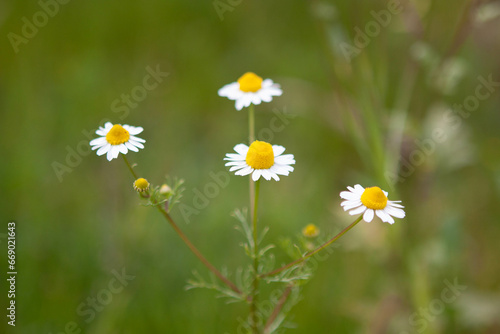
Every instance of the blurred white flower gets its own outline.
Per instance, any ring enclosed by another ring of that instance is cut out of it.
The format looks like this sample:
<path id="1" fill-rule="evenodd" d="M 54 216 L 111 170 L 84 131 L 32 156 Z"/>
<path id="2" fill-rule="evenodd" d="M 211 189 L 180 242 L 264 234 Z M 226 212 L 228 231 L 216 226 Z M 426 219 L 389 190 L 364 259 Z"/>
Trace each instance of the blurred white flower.
<path id="1" fill-rule="evenodd" d="M 274 83 L 271 79 L 263 79 L 257 75 L 251 72 L 247 72 L 235 82 L 225 85 L 218 91 L 218 95 L 222 97 L 226 97 L 231 100 L 235 100 L 235 106 L 237 110 L 241 110 L 243 107 L 247 107 L 251 104 L 258 105 L 262 102 L 271 102 L 273 96 L 279 96 L 283 94 L 279 84 Z"/>

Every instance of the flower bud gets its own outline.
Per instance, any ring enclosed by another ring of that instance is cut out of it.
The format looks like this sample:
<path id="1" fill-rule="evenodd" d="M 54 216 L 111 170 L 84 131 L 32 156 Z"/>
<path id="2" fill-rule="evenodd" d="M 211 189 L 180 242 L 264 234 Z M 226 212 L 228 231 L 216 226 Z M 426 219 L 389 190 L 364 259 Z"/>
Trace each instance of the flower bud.
<path id="1" fill-rule="evenodd" d="M 146 179 L 142 178 L 138 178 L 134 183 L 133 185 L 134 189 L 138 192 L 144 192 L 148 190 L 150 185 L 148 181 Z"/>

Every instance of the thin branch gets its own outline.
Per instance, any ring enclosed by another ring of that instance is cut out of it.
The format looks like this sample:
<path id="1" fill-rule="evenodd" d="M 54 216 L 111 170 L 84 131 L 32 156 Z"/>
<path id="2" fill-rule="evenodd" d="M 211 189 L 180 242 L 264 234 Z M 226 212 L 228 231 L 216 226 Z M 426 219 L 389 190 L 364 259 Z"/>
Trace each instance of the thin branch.
<path id="1" fill-rule="evenodd" d="M 264 334 L 267 334 L 269 329 L 280 313 L 290 294 L 292 290 L 293 286 L 294 285 L 288 285 L 285 289 L 283 293 L 275 307 L 272 314 L 271 315 L 268 319 L 265 325 L 264 330 Z"/>
<path id="2" fill-rule="evenodd" d="M 342 236 L 348 231 L 352 228 L 363 218 L 363 214 L 352 223 L 331 239 L 320 246 L 314 250 L 308 253 L 303 257 L 270 272 L 258 275 L 260 278 L 274 275 L 299 263 L 303 262 L 314 255 L 327 247 L 338 239 Z"/>
<path id="3" fill-rule="evenodd" d="M 200 261 L 211 271 L 223 282 L 232 290 L 240 295 L 243 295 L 242 291 L 232 282 L 226 277 L 205 258 L 201 253 L 192 243 L 188 238 L 181 230 L 169 214 L 165 211 L 163 207 L 157 206 L 158 210 L 162 213 L 179 236 Z"/>
<path id="4" fill-rule="evenodd" d="M 123 158 L 129 170 L 132 174 L 135 180 L 139 178 L 138 177 L 137 175 L 130 164 L 128 160 L 124 154 L 120 154 Z"/>
<path id="5" fill-rule="evenodd" d="M 157 208 L 167 220 L 179 236 L 199 260 L 211 271 L 224 283 L 232 290 L 239 295 L 243 295 L 243 292 L 231 281 L 226 277 L 214 266 L 209 262 L 182 231 L 175 222 L 166 210 L 161 205 L 156 205 Z M 137 175 L 128 161 L 124 154 L 122 155 L 125 162 L 129 170 L 135 179 L 137 179 Z M 150 195 L 148 191 L 140 195 L 143 197 L 149 197 Z M 245 299 L 250 300 L 250 298 L 248 297 Z"/>

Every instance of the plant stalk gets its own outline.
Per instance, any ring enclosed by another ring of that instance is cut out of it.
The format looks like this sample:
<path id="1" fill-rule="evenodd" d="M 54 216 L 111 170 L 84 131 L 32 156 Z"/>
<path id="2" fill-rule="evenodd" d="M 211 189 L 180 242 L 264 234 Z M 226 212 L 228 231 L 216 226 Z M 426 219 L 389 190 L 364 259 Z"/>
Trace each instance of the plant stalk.
<path id="1" fill-rule="evenodd" d="M 267 273 L 261 274 L 258 276 L 261 278 L 274 275 L 279 273 L 289 268 L 306 260 L 330 245 L 342 236 L 348 231 L 356 225 L 363 218 L 363 214 L 352 223 L 331 239 L 326 242 L 314 250 L 308 253 L 303 257 L 274 270 Z"/>
<path id="2" fill-rule="evenodd" d="M 252 323 L 252 331 L 257 334 L 259 333 L 258 326 L 258 319 L 256 305 L 260 278 L 258 273 L 259 259 L 258 239 L 257 220 L 258 204 L 260 183 L 260 179 L 255 182 L 255 195 L 253 213 L 253 219 L 252 223 L 253 237 L 254 261 L 253 265 L 254 273 L 254 278 L 251 297 L 250 312 L 250 316 Z"/>
<path id="3" fill-rule="evenodd" d="M 232 282 L 226 277 L 214 266 L 209 262 L 182 231 L 175 222 L 166 210 L 161 205 L 156 205 L 157 208 L 167 220 L 179 236 L 188 247 L 201 262 L 221 280 L 225 284 L 233 291 L 239 295 L 243 295 L 243 292 Z M 133 174 L 134 179 L 138 179 L 137 175 L 131 166 L 126 157 L 122 153 L 122 156 L 129 170 Z M 149 197 L 149 193 L 147 190 L 143 196 L 144 197 Z"/>

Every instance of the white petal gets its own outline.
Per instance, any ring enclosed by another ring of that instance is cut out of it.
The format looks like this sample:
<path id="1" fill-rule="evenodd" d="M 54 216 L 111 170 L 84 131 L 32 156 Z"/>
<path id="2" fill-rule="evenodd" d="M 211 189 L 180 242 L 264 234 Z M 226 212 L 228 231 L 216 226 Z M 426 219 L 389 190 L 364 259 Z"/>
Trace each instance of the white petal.
<path id="1" fill-rule="evenodd" d="M 281 96 L 283 92 L 280 88 L 275 85 L 275 86 L 270 87 L 265 89 L 265 93 L 274 96 Z"/>
<path id="2" fill-rule="evenodd" d="M 92 146 L 102 146 L 106 144 L 107 142 L 106 138 L 104 137 L 101 137 L 91 140 L 89 144 Z"/>
<path id="3" fill-rule="evenodd" d="M 271 172 L 267 169 L 263 169 L 262 171 L 262 175 L 266 180 L 270 180 L 272 176 Z"/>
<path id="4" fill-rule="evenodd" d="M 244 165 L 240 165 L 231 167 L 229 171 L 231 172 L 242 169 L 248 166 L 245 163 Z"/>
<path id="5" fill-rule="evenodd" d="M 275 181 L 279 181 L 280 180 L 279 176 L 275 173 L 273 173 L 272 171 L 270 172 L 272 177 Z"/>
<path id="6" fill-rule="evenodd" d="M 268 78 L 266 79 L 264 79 L 262 83 L 262 88 L 266 88 L 270 87 L 274 84 L 273 80 L 272 80 Z"/>
<path id="7" fill-rule="evenodd" d="M 96 130 L 96 134 L 100 135 L 101 136 L 106 136 L 109 131 L 109 129 L 105 130 L 107 129 L 99 128 L 101 129 Z"/>
<path id="8" fill-rule="evenodd" d="M 378 217 L 384 222 L 388 222 L 390 217 L 387 213 L 384 212 L 384 210 L 376 210 L 375 212 Z"/>
<path id="9" fill-rule="evenodd" d="M 107 160 L 110 161 L 113 159 L 113 145 L 107 152 Z"/>
<path id="10" fill-rule="evenodd" d="M 144 147 L 144 145 L 131 139 L 128 142 L 133 145 L 139 148 L 143 149 Z"/>
<path id="11" fill-rule="evenodd" d="M 136 127 L 128 125 L 123 125 L 123 128 L 128 131 L 131 135 L 135 135 L 140 134 L 143 130 L 143 128 L 141 127 Z"/>
<path id="12" fill-rule="evenodd" d="M 279 96 L 282 95 L 282 90 L 280 85 L 276 83 L 275 83 L 270 79 L 265 79 L 262 84 L 262 89 L 260 90 L 264 90 L 267 93 L 271 94 L 275 96 Z"/>
<path id="13" fill-rule="evenodd" d="M 374 216 L 374 210 L 372 209 L 367 209 L 364 214 L 363 217 L 364 220 L 369 223 L 370 222 L 373 220 Z"/>
<path id="14" fill-rule="evenodd" d="M 227 155 L 226 153 L 226 158 L 224 158 L 224 160 L 241 161 L 247 160 L 246 159 L 246 157 L 239 154 L 229 153 Z"/>
<path id="15" fill-rule="evenodd" d="M 277 161 L 275 157 L 275 163 L 276 165 L 285 166 L 290 166 L 295 164 L 295 160 L 280 160 L 279 158 Z"/>
<path id="16" fill-rule="evenodd" d="M 355 215 L 363 213 L 367 208 L 364 205 L 360 207 L 353 210 L 348 213 L 351 215 Z"/>
<path id="17" fill-rule="evenodd" d="M 107 153 L 110 150 L 111 146 L 109 143 L 108 144 L 102 147 L 98 150 L 97 150 L 96 154 L 99 156 L 100 156 Z"/>
<path id="18" fill-rule="evenodd" d="M 385 210 L 385 209 L 383 210 L 378 210 L 376 211 L 381 211 L 383 212 L 382 217 L 380 214 L 379 217 L 385 222 L 387 222 L 391 224 L 394 224 L 394 220 Z M 385 215 L 386 220 L 382 219 L 382 218 L 383 215 Z"/>
<path id="19" fill-rule="evenodd" d="M 272 145 L 273 152 L 275 157 L 279 156 L 285 151 L 285 147 L 278 145 Z"/>
<path id="20" fill-rule="evenodd" d="M 238 82 L 234 82 L 224 86 L 218 90 L 218 95 L 222 97 L 228 97 L 232 95 L 237 91 L 240 91 Z"/>
<path id="21" fill-rule="evenodd" d="M 384 209 L 384 211 L 388 214 L 397 218 L 403 218 L 405 217 L 405 213 L 404 210 L 397 208 L 392 207 L 388 205 Z"/>
<path id="22" fill-rule="evenodd" d="M 238 87 L 231 91 L 228 91 L 227 98 L 235 101 L 243 97 L 245 93 L 239 90 L 239 85 Z"/>
<path id="23" fill-rule="evenodd" d="M 106 130 L 110 130 L 113 126 L 114 125 L 110 122 L 106 122 L 104 126 L 104 127 Z"/>
<path id="24" fill-rule="evenodd" d="M 257 181 L 260 177 L 262 174 L 262 170 L 257 169 L 257 170 L 254 171 L 252 175 L 252 179 L 253 181 Z"/>
<path id="25" fill-rule="evenodd" d="M 238 144 L 234 147 L 234 151 L 235 151 L 239 154 L 246 157 L 247 153 L 248 153 L 249 147 L 247 145 L 243 144 Z"/>
<path id="26" fill-rule="evenodd" d="M 103 147 L 104 146 L 106 146 L 106 144 L 102 145 L 91 146 L 91 150 L 97 150 Z"/>
<path id="27" fill-rule="evenodd" d="M 354 186 L 354 192 L 358 193 L 359 195 L 363 194 L 363 193 L 365 189 L 366 188 L 364 188 L 360 185 L 358 184 Z"/>
<path id="28" fill-rule="evenodd" d="M 281 175 L 285 175 L 285 176 L 289 175 L 289 172 L 291 172 L 284 167 L 289 167 L 290 166 L 283 166 L 275 164 L 270 168 L 271 172 Z M 290 171 L 293 171 L 293 169 L 291 166 L 292 170 Z"/>
<path id="29" fill-rule="evenodd" d="M 344 199 L 353 200 L 358 200 L 360 199 L 360 195 L 357 194 L 352 192 L 347 191 L 343 191 L 340 193 L 340 197 Z"/>
<path id="30" fill-rule="evenodd" d="M 392 206 L 393 207 L 400 208 L 404 208 L 404 206 L 400 204 L 397 203 L 402 201 L 388 201 L 388 205 Z"/>
<path id="31" fill-rule="evenodd" d="M 241 98 L 242 102 L 244 107 L 248 107 L 251 103 L 252 99 L 252 93 L 245 93 Z"/>
<path id="32" fill-rule="evenodd" d="M 294 171 L 294 167 L 291 167 L 293 166 L 283 164 L 275 163 L 274 166 L 275 166 L 281 170 L 287 171 L 290 172 Z"/>
<path id="33" fill-rule="evenodd" d="M 235 172 L 235 175 L 240 175 L 242 176 L 250 174 L 254 169 L 252 167 L 248 166 Z"/>
<path id="34" fill-rule="evenodd" d="M 132 135 L 133 136 L 130 136 L 129 140 L 134 140 L 132 141 L 144 143 L 147 141 L 143 139 Z"/>
<path id="35" fill-rule="evenodd" d="M 256 105 L 259 105 L 261 102 L 262 101 L 259 95 L 260 94 L 255 93 L 251 93 L 253 94 L 249 95 L 252 103 Z"/>
<path id="36" fill-rule="evenodd" d="M 218 95 L 222 97 L 227 97 L 227 93 L 229 89 L 230 91 L 231 86 L 234 85 L 234 81 L 233 83 L 227 84 L 222 87 L 219 89 L 218 90 Z"/>
<path id="37" fill-rule="evenodd" d="M 236 99 L 236 101 L 235 106 L 237 110 L 241 110 L 244 107 L 248 107 L 251 103 L 251 93 L 247 93 L 245 92 L 240 96 Z"/>
<path id="38" fill-rule="evenodd" d="M 360 201 L 345 201 L 341 203 L 341 206 L 343 206 L 344 210 L 345 211 L 353 209 L 358 207 L 362 205 L 362 202 Z"/>
<path id="39" fill-rule="evenodd" d="M 245 161 L 230 161 L 225 164 L 225 166 L 245 166 L 247 165 Z"/>
<path id="40" fill-rule="evenodd" d="M 119 145 L 116 145 L 112 146 L 110 151 L 112 152 L 113 158 L 117 158 L 120 152 Z"/>
<path id="41" fill-rule="evenodd" d="M 283 155 L 275 157 L 275 163 L 287 165 L 290 164 L 295 164 L 295 162 L 294 158 L 292 154 L 286 154 L 288 155 Z"/>
<path id="42" fill-rule="evenodd" d="M 235 103 L 235 107 L 237 110 L 241 110 L 244 106 L 244 103 L 243 98 L 238 98 L 240 99 L 237 99 Z"/>
<path id="43" fill-rule="evenodd" d="M 272 100 L 272 95 L 268 94 L 269 93 L 265 90 L 261 90 L 258 92 L 260 100 L 264 102 L 271 102 Z"/>
<path id="44" fill-rule="evenodd" d="M 118 144 L 118 149 L 120 153 L 125 154 L 129 153 L 128 152 L 128 150 L 125 144 L 120 144 L 119 146 Z"/>
<path id="45" fill-rule="evenodd" d="M 138 152 L 139 150 L 138 148 L 128 142 L 125 143 L 125 144 L 128 149 L 135 152 Z"/>
<path id="46" fill-rule="evenodd" d="M 345 206 L 356 203 L 357 202 L 359 201 L 355 200 L 344 200 L 346 201 L 342 201 L 341 204 L 342 207 Z"/>
<path id="47" fill-rule="evenodd" d="M 282 160 L 287 159 L 292 160 L 294 159 L 294 155 L 292 154 L 284 154 L 286 155 L 281 155 L 275 158 L 284 159 Z"/>

